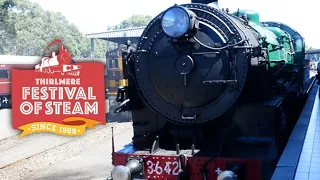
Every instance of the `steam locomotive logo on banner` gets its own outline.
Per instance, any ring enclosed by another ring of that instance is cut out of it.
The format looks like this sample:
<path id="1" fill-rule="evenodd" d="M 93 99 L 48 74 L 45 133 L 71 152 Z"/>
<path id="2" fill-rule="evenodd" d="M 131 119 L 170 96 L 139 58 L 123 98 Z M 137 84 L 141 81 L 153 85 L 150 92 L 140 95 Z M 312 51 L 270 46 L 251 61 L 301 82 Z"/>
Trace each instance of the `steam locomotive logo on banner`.
<path id="1" fill-rule="evenodd" d="M 69 52 L 62 46 L 64 45 L 60 45 L 59 48 L 59 52 L 61 52 L 57 55 L 53 50 L 51 57 L 44 57 L 41 59 L 41 63 L 36 65 L 35 68 L 36 71 L 41 72 L 54 74 L 55 73 L 61 73 L 61 75 L 64 75 L 65 73 L 69 75 L 75 76 L 79 76 L 80 74 L 80 65 L 71 65 L 71 56 Z"/>
<path id="2" fill-rule="evenodd" d="M 55 40 L 46 47 L 44 51 L 55 44 L 59 44 L 59 52 L 52 51 L 50 56 L 43 57 L 33 70 L 24 70 L 12 69 L 11 73 L 12 87 L 12 116 L 13 128 L 23 130 L 19 137 L 38 132 L 46 132 L 53 133 L 65 136 L 77 136 L 85 133 L 86 128 L 94 128 L 95 124 L 106 124 L 106 110 L 104 81 L 104 64 L 96 62 L 86 62 L 78 63 L 72 62 L 71 54 L 62 44 L 62 40 Z M 94 74 L 92 71 L 94 68 Z"/>

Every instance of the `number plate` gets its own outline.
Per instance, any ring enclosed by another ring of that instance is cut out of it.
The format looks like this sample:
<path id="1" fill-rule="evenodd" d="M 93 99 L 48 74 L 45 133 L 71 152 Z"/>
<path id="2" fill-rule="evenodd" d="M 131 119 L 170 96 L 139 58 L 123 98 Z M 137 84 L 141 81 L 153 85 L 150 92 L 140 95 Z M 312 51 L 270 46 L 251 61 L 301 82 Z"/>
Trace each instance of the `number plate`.
<path id="1" fill-rule="evenodd" d="M 149 176 L 155 176 L 161 178 L 171 176 L 177 176 L 179 171 L 179 165 L 178 160 L 170 159 L 165 158 L 160 160 L 160 158 L 158 159 L 148 160 L 146 163 L 146 175 Z"/>

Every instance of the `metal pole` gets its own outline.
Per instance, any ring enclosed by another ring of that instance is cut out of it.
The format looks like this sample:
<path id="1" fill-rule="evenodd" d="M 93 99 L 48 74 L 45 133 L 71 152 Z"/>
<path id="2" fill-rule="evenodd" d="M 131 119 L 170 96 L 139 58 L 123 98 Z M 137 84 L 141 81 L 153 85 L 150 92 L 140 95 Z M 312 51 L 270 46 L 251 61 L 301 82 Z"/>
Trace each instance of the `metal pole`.
<path id="1" fill-rule="evenodd" d="M 91 59 L 94 59 L 94 39 L 93 38 L 89 39 L 91 40 Z"/>

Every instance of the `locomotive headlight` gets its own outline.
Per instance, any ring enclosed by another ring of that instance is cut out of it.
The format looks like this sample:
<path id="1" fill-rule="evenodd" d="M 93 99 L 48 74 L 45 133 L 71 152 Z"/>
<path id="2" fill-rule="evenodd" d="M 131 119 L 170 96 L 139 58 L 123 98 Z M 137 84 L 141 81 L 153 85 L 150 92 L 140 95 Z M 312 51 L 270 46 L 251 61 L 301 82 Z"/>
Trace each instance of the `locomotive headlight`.
<path id="1" fill-rule="evenodd" d="M 196 15 L 191 11 L 183 7 L 176 5 L 166 10 L 163 15 L 161 21 L 161 25 L 164 32 L 169 36 L 173 38 L 178 38 L 182 37 L 188 33 L 195 29 L 195 28 L 198 24 L 196 19 Z"/>

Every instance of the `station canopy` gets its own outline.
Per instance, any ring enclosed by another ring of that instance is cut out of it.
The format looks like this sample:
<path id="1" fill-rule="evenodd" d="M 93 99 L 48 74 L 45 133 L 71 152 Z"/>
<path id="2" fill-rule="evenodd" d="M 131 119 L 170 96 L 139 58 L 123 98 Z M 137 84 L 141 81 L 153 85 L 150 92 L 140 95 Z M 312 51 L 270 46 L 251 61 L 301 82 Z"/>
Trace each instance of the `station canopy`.
<path id="1" fill-rule="evenodd" d="M 139 27 L 123 29 L 113 30 L 104 32 L 96 33 L 86 34 L 87 38 L 94 39 L 99 39 L 109 41 L 120 44 L 126 44 L 127 40 L 129 40 L 133 43 L 137 43 L 141 36 L 145 28 L 145 26 L 143 27 Z"/>
<path id="2" fill-rule="evenodd" d="M 314 49 L 306 51 L 306 54 L 319 54 L 320 53 L 320 49 Z"/>
<path id="3" fill-rule="evenodd" d="M 86 37 L 91 39 L 91 40 L 95 39 L 99 39 L 108 41 L 120 44 L 126 44 L 127 40 L 129 40 L 133 43 L 138 43 L 139 40 L 145 28 L 145 26 L 141 27 L 128 28 L 124 29 L 112 30 L 104 32 L 94 33 L 86 34 Z M 306 56 L 313 54 L 320 54 L 320 49 L 312 49 L 314 50 L 310 50 L 306 51 Z M 93 51 L 93 43 L 92 46 L 92 50 L 90 51 Z"/>

